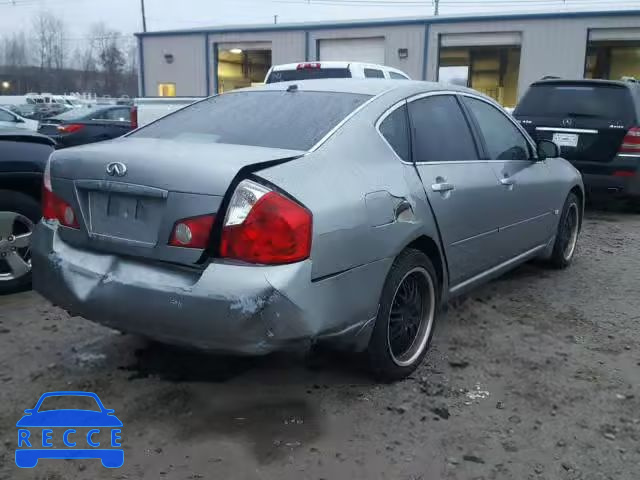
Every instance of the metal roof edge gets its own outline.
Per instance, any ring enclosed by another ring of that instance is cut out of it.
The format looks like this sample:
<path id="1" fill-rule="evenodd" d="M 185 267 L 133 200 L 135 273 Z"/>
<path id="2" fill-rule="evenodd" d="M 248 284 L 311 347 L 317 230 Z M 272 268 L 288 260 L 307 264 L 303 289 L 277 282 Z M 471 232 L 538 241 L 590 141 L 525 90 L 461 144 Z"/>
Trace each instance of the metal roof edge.
<path id="1" fill-rule="evenodd" d="M 428 17 L 396 19 L 374 19 L 346 21 L 348 22 L 304 23 L 275 25 L 261 24 L 251 25 L 211 27 L 196 29 L 172 30 L 133 33 L 137 37 L 203 35 L 222 33 L 245 33 L 291 31 L 304 31 L 334 29 L 361 28 L 431 24 L 464 23 L 484 21 L 558 19 L 569 18 L 614 17 L 630 15 L 640 15 L 640 9 L 630 10 L 580 11 L 568 12 L 549 12 L 510 14 Z"/>

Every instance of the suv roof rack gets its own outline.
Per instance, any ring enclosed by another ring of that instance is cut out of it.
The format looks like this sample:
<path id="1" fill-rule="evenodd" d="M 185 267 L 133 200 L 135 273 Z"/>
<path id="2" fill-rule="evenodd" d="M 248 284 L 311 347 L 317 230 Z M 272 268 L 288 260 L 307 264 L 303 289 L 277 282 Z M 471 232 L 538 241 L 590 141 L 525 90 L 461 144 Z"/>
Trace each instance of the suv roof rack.
<path id="1" fill-rule="evenodd" d="M 561 79 L 561 77 L 552 75 L 546 75 L 542 77 L 541 80 L 548 80 L 557 79 Z"/>

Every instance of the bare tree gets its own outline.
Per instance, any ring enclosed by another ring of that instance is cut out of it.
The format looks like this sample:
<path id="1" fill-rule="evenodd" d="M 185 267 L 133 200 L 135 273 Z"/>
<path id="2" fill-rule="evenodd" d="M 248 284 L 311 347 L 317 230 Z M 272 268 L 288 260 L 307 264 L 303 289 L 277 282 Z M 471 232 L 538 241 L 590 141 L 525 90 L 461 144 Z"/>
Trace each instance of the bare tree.
<path id="1" fill-rule="evenodd" d="M 41 69 L 62 69 L 65 64 L 65 47 L 64 42 L 65 26 L 63 21 L 50 12 L 41 12 L 33 19 L 33 32 L 37 61 Z"/>
<path id="2" fill-rule="evenodd" d="M 29 64 L 29 59 L 27 41 L 24 32 L 14 33 L 10 36 L 8 36 L 3 40 L 4 47 L 0 53 L 0 64 L 10 67 L 22 67 Z"/>
<path id="3" fill-rule="evenodd" d="M 123 86 L 122 77 L 126 63 L 126 58 L 120 45 L 121 41 L 121 36 L 119 32 L 110 29 L 103 23 L 97 23 L 91 29 L 91 35 L 93 42 L 97 63 L 104 75 L 104 92 L 116 96 L 121 94 L 120 90 Z"/>

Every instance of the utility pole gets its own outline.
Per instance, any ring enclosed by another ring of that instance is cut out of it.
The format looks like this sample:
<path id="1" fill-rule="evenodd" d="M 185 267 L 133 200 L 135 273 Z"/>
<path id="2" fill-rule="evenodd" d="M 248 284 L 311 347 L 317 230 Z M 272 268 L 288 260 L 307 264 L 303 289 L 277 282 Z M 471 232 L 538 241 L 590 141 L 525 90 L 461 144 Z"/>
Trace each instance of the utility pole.
<path id="1" fill-rule="evenodd" d="M 143 32 L 147 32 L 146 20 L 145 5 L 145 0 L 141 0 L 141 12 L 142 16 Z"/>
<path id="2" fill-rule="evenodd" d="M 433 0 L 434 2 L 434 16 L 438 16 L 439 14 L 439 0 Z"/>
<path id="3" fill-rule="evenodd" d="M 277 24 L 278 22 L 278 15 L 274 15 L 274 24 Z"/>

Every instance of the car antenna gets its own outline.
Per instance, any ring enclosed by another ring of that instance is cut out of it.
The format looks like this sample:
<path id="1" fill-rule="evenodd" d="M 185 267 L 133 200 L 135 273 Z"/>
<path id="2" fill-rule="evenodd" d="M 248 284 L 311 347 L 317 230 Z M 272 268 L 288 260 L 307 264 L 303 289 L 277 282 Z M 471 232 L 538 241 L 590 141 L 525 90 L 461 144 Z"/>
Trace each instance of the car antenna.
<path id="1" fill-rule="evenodd" d="M 298 89 L 298 85 L 296 84 L 291 84 L 293 85 L 289 85 L 286 91 L 289 92 L 296 92 Z"/>

